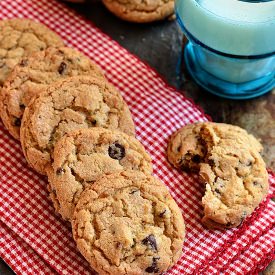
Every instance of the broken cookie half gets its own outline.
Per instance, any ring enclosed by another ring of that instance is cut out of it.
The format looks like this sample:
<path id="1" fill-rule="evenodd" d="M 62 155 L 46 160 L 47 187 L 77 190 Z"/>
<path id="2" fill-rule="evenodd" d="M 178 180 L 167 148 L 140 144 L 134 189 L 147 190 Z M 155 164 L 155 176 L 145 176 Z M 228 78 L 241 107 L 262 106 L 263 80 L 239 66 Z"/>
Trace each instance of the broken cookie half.
<path id="1" fill-rule="evenodd" d="M 257 139 L 239 127 L 227 124 L 207 122 L 193 124 L 187 125 L 180 129 L 171 136 L 168 146 L 168 159 L 171 164 L 179 169 L 187 171 L 198 172 L 202 183 L 205 184 L 205 193 L 202 199 L 202 203 L 204 208 L 204 214 L 202 221 L 207 227 L 220 229 L 236 227 L 256 208 L 266 195 L 268 191 L 268 176 L 265 164 L 261 156 L 262 147 Z"/>

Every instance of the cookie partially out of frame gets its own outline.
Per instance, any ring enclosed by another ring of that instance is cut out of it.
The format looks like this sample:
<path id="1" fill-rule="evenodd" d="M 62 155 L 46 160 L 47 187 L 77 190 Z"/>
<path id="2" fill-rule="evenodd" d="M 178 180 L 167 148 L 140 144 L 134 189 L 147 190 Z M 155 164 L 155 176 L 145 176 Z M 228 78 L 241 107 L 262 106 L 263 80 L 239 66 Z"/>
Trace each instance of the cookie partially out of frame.
<path id="1" fill-rule="evenodd" d="M 201 180 L 206 186 L 206 190 L 202 200 L 204 211 L 203 223 L 210 228 L 229 228 L 238 226 L 247 215 L 251 214 L 268 192 L 268 176 L 264 162 L 260 154 L 262 147 L 260 143 L 251 135 L 239 127 L 231 125 L 218 123 L 204 122 L 185 126 L 172 135 L 168 147 L 168 159 L 176 168 L 198 172 Z"/>
<path id="2" fill-rule="evenodd" d="M 104 5 L 113 13 L 118 17 L 124 20 L 130 21 L 132 22 L 143 23 L 155 21 L 163 19 L 173 14 L 174 10 L 174 0 L 156 0 L 152 1 L 152 0 L 148 1 L 138 0 L 103 0 Z"/>
<path id="3" fill-rule="evenodd" d="M 145 150 L 142 144 L 135 138 L 120 131 L 110 130 L 98 127 L 93 128 L 82 129 L 68 133 L 57 142 L 54 149 L 52 166 L 47 171 L 49 183 L 50 196 L 54 204 L 56 211 L 66 220 L 71 220 L 74 208 L 81 194 L 86 187 L 92 184 L 104 174 L 108 174 L 125 170 L 134 170 L 141 171 L 147 174 L 151 174 L 153 169 L 150 156 Z"/>
<path id="4" fill-rule="evenodd" d="M 176 203 L 172 198 L 165 185 L 155 178 L 138 171 L 123 171 L 123 172 L 106 175 L 90 186 L 83 192 L 76 207 L 72 221 L 73 235 L 78 248 L 94 270 L 101 274 L 134 274 L 138 275 L 151 274 L 162 274 L 176 263 L 182 254 L 182 248 L 185 232 L 184 223 L 181 212 Z"/>
<path id="5" fill-rule="evenodd" d="M 74 49 L 65 47 L 56 48 L 50 47 L 44 51 L 38 52 L 24 58 L 12 71 L 4 83 L 1 93 L 0 100 L 0 115 L 5 126 L 14 138 L 19 139 L 20 137 L 20 130 L 21 120 L 25 109 L 28 105 L 32 97 L 42 91 L 57 80 L 68 77 L 80 75 L 87 75 L 102 78 L 104 78 L 103 74 L 99 68 L 90 59 L 80 52 Z"/>
<path id="6" fill-rule="evenodd" d="M 18 18 L 14 19 L 4 20 L 0 21 L 0 87 L 2 86 L 8 75 L 16 64 L 21 61 L 22 58 L 34 52 L 44 50 L 49 47 L 62 46 L 64 45 L 63 42 L 59 36 L 44 25 L 40 23 L 27 19 L 21 19 Z"/>
<path id="7" fill-rule="evenodd" d="M 30 103 L 26 108 L 23 116 L 20 134 L 20 139 L 24 155 L 28 163 L 33 169 L 42 174 L 46 174 L 46 166 L 52 162 L 52 154 L 54 146 L 59 139 L 67 133 L 73 130 L 96 127 L 100 127 L 120 130 L 130 135 L 134 135 L 135 131 L 134 126 L 129 109 L 119 92 L 112 85 L 101 79 L 84 76 L 78 76 L 64 79 L 57 82 L 41 93 L 34 97 Z"/>

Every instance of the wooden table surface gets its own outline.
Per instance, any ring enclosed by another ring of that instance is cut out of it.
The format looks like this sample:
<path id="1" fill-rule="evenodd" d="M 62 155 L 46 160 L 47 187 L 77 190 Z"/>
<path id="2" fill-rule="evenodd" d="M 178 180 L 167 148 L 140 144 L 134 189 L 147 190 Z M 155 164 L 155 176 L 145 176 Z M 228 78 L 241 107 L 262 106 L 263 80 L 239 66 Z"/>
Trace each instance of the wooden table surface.
<path id="1" fill-rule="evenodd" d="M 119 20 L 104 8 L 100 1 L 91 0 L 84 4 L 69 4 L 67 5 L 90 20 L 103 31 L 124 47 L 154 68 L 171 85 L 183 91 L 186 96 L 190 98 L 204 109 L 205 113 L 211 116 L 213 121 L 229 123 L 241 126 L 261 140 L 264 147 L 264 158 L 268 166 L 275 171 L 275 89 L 269 93 L 256 99 L 239 101 L 220 98 L 209 93 L 202 88 L 195 84 L 185 70 L 182 60 L 182 45 L 186 42 L 176 22 L 177 21 L 165 21 L 144 25 L 130 23 Z M 14 274 L 3 261 L 0 260 L 0 274 L 5 275 L 9 275 Z M 275 274 L 274 264 L 268 268 L 272 271 L 266 271 L 265 274 Z"/>

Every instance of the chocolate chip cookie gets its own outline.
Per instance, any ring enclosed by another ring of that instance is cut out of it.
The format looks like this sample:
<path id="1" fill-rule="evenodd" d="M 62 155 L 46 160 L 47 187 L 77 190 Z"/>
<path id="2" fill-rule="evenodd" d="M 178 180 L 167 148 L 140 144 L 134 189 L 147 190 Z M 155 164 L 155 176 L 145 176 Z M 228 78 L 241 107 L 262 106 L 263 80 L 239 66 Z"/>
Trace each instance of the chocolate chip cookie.
<path id="1" fill-rule="evenodd" d="M 42 174 L 46 174 L 45 167 L 52 162 L 51 157 L 55 143 L 65 134 L 73 130 L 95 127 L 100 127 L 120 130 L 130 135 L 134 135 L 134 126 L 129 109 L 119 92 L 112 85 L 101 79 L 84 76 L 77 76 L 58 81 L 54 85 L 50 86 L 43 92 L 35 96 L 26 108 L 23 116 L 20 134 L 20 139 L 23 151 L 27 161 L 33 169 Z"/>
<path id="2" fill-rule="evenodd" d="M 24 58 L 12 71 L 4 83 L 1 93 L 0 100 L 0 114 L 4 124 L 14 138 L 19 139 L 21 121 L 25 107 L 27 106 L 34 95 L 42 91 L 55 81 L 59 79 L 71 76 L 84 75 L 88 75 L 103 78 L 103 74 L 99 68 L 86 56 L 77 50 L 65 47 L 56 48 L 50 47 L 44 51 L 38 52 Z"/>
<path id="3" fill-rule="evenodd" d="M 147 1 L 139 0 L 103 0 L 104 5 L 113 13 L 118 17 L 125 20 L 133 22 L 142 23 L 150 22 L 163 19 L 173 14 L 174 10 L 174 0 L 145 0 Z"/>
<path id="4" fill-rule="evenodd" d="M 205 122 L 185 126 L 171 136 L 168 147 L 168 159 L 175 167 L 186 170 L 191 170 L 199 173 L 201 181 L 205 184 L 206 190 L 202 200 L 204 211 L 203 223 L 210 228 L 229 228 L 238 226 L 247 215 L 251 214 L 268 192 L 268 177 L 265 164 L 260 154 L 262 150 L 262 146 L 253 136 L 248 134 L 244 129 L 231 125 L 219 123 Z"/>
<path id="5" fill-rule="evenodd" d="M 117 171 L 121 171 L 126 169 L 142 171 L 147 174 L 152 174 L 152 169 L 151 158 L 145 150 L 141 143 L 136 139 L 120 131 L 113 131 L 97 127 L 96 128 L 82 129 L 68 133 L 57 142 L 54 149 L 52 166 L 47 169 L 49 184 L 50 196 L 54 204 L 56 211 L 66 220 L 71 220 L 74 208 L 81 194 L 85 188 L 94 182 L 104 174 L 109 174 Z"/>
<path id="6" fill-rule="evenodd" d="M 110 274 L 114 275 L 119 274 L 161 274 L 174 265 L 178 260 L 182 253 L 182 247 L 185 233 L 184 222 L 180 210 L 175 202 L 170 195 L 165 185 L 155 178 L 138 171 L 123 171 L 121 172 L 104 176 L 92 185 L 89 186 L 82 194 L 76 207 L 72 221 L 73 235 L 79 249 L 82 254 L 90 264 L 92 268 L 100 274 Z"/>
<path id="7" fill-rule="evenodd" d="M 0 87 L 2 86 L 5 80 L 10 72 L 17 63 L 24 57 L 34 52 L 44 50 L 51 46 L 64 46 L 63 42 L 59 36 L 44 25 L 33 21 L 28 19 L 18 19 L 13 19 L 0 21 Z"/>

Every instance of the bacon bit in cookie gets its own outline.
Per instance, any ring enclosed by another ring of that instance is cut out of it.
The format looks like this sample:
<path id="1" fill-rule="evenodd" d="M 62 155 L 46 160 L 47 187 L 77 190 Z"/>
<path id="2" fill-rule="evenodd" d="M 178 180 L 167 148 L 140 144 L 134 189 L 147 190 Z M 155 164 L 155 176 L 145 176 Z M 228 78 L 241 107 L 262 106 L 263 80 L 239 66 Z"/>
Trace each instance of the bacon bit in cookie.
<path id="1" fill-rule="evenodd" d="M 20 127 L 21 125 L 21 119 L 19 118 L 15 118 L 14 123 L 15 126 Z"/>
<path id="2" fill-rule="evenodd" d="M 64 74 L 67 67 L 67 64 L 65 62 L 61 62 L 61 63 L 58 69 L 59 74 L 63 75 Z"/>
<path id="3" fill-rule="evenodd" d="M 117 143 L 113 143 L 115 144 L 111 144 L 108 149 L 108 153 L 110 157 L 114 159 L 119 160 L 123 159 L 125 156 L 125 148 L 121 145 Z"/>
<path id="4" fill-rule="evenodd" d="M 159 272 L 159 268 L 157 266 L 157 261 L 161 258 L 159 257 L 153 257 L 152 265 L 146 268 L 145 271 L 148 273 L 155 273 Z"/>
<path id="5" fill-rule="evenodd" d="M 157 245 L 156 240 L 153 234 L 150 234 L 149 236 L 142 240 L 142 244 L 146 245 L 150 245 L 153 249 L 153 250 L 157 251 Z"/>
<path id="6" fill-rule="evenodd" d="M 60 167 L 58 169 L 57 167 L 56 173 L 57 175 L 61 175 L 61 174 L 65 173 L 65 169 Z"/>

